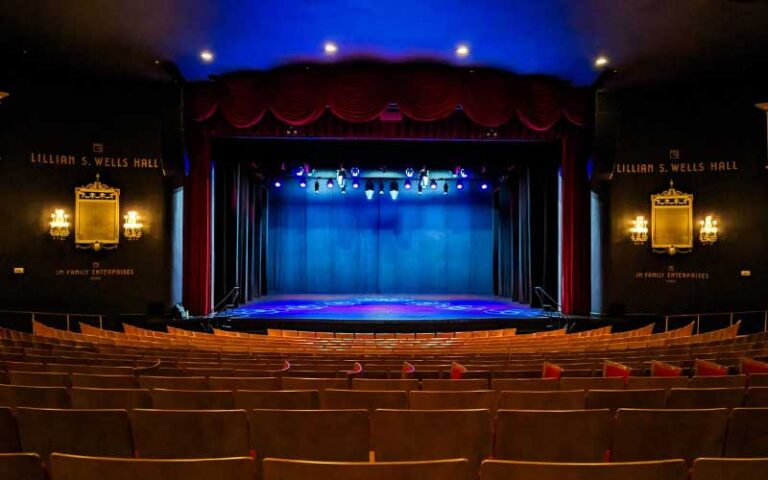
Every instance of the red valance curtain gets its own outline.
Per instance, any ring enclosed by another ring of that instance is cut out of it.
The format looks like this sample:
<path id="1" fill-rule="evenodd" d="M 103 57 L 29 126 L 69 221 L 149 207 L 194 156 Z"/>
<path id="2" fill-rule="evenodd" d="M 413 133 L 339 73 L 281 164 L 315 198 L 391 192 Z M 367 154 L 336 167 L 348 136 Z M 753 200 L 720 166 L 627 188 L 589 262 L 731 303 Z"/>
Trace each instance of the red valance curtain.
<path id="1" fill-rule="evenodd" d="M 566 314 L 588 313 L 589 293 L 589 225 L 588 202 L 581 201 L 588 192 L 584 151 L 578 147 L 587 115 L 589 92 L 585 89 L 577 89 L 550 77 L 532 76 L 524 77 L 489 69 L 462 69 L 441 65 L 401 64 L 294 65 L 267 72 L 244 72 L 224 76 L 210 82 L 193 83 L 187 86 L 185 98 L 190 166 L 185 197 L 187 234 L 185 247 L 184 300 L 192 313 L 203 314 L 211 311 L 211 240 L 210 233 L 211 217 L 210 198 L 211 164 L 210 137 L 235 136 L 284 136 L 288 126 L 303 127 L 303 135 L 317 137 L 478 139 L 481 138 L 563 141 L 563 309 Z M 381 122 L 378 117 L 394 103 L 405 118 L 400 122 Z"/>

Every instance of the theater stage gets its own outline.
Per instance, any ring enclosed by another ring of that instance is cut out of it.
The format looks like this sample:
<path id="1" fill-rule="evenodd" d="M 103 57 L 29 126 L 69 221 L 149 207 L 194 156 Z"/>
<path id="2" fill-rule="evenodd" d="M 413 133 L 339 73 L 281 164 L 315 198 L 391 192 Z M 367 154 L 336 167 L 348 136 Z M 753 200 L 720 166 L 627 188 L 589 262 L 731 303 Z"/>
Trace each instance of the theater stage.
<path id="1" fill-rule="evenodd" d="M 327 331 L 337 331 L 341 328 L 357 332 L 464 330 L 517 327 L 522 330 L 540 330 L 557 327 L 557 320 L 545 314 L 543 310 L 492 296 L 450 295 L 283 295 L 269 296 L 223 312 L 217 321 L 222 327 L 253 331 L 275 328 Z"/>

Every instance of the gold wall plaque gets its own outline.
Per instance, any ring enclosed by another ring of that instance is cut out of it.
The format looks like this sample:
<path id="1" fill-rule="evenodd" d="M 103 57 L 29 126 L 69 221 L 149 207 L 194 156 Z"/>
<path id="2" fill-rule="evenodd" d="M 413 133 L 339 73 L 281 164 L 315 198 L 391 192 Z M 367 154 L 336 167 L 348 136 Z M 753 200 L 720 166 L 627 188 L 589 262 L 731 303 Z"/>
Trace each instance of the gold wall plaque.
<path id="1" fill-rule="evenodd" d="M 672 181 L 670 181 L 670 188 L 658 194 L 651 195 L 652 212 L 651 227 L 651 245 L 653 250 L 658 253 L 689 253 L 693 247 L 693 195 L 676 190 Z"/>
<path id="2" fill-rule="evenodd" d="M 75 218 L 75 243 L 77 248 L 100 250 L 102 248 L 109 249 L 116 248 L 119 243 L 120 224 L 119 219 L 119 204 L 120 190 L 101 183 L 97 173 L 95 182 L 75 188 L 76 205 Z"/>

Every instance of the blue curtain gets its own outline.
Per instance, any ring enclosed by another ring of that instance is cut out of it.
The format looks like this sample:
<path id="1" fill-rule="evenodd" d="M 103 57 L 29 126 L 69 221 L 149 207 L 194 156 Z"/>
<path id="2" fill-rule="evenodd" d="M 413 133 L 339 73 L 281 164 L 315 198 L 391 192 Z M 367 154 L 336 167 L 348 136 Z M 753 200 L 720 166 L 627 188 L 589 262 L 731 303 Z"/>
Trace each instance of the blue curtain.
<path id="1" fill-rule="evenodd" d="M 321 293 L 334 294 L 344 293 L 475 294 L 493 294 L 493 221 L 492 192 L 480 189 L 479 183 L 466 181 L 464 191 L 457 191 L 454 182 L 449 182 L 449 195 L 443 195 L 441 181 L 437 190 L 427 189 L 422 196 L 414 190 L 406 191 L 400 181 L 400 197 L 394 201 L 390 198 L 388 181 L 384 183 L 385 195 L 375 194 L 372 200 L 365 199 L 362 187 L 342 195 L 337 185 L 331 190 L 321 181 L 319 194 L 313 193 L 314 180 L 304 190 L 297 183 L 270 190 L 268 202 L 267 276 L 269 294 Z"/>

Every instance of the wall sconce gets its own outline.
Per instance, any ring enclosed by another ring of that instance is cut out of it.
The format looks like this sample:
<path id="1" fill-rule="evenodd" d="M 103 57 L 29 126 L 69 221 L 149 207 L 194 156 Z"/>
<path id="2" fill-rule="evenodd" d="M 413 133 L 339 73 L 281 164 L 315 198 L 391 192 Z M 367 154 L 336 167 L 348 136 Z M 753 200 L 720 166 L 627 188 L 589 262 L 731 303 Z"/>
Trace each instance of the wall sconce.
<path id="1" fill-rule="evenodd" d="M 641 245 L 646 243 L 648 239 L 648 222 L 644 216 L 638 216 L 634 219 L 632 228 L 630 230 L 630 238 L 633 244 L 637 245 Z"/>
<path id="2" fill-rule="evenodd" d="M 128 211 L 124 218 L 125 222 L 123 226 L 124 230 L 124 237 L 128 240 L 136 240 L 142 237 L 142 233 L 143 225 L 141 222 L 141 218 L 136 211 Z"/>
<path id="3" fill-rule="evenodd" d="M 713 219 L 712 215 L 707 215 L 704 220 L 699 222 L 700 224 L 700 231 L 699 238 L 700 242 L 704 245 L 710 245 L 716 243 L 718 239 L 718 233 L 719 229 L 717 220 Z"/>
<path id="4" fill-rule="evenodd" d="M 49 233 L 52 238 L 56 240 L 64 240 L 69 237 L 70 233 L 69 226 L 70 226 L 69 219 L 69 215 L 62 209 L 55 209 L 51 216 Z"/>

